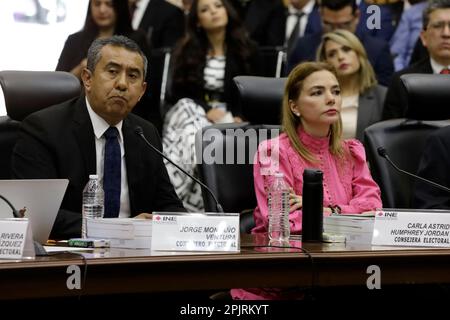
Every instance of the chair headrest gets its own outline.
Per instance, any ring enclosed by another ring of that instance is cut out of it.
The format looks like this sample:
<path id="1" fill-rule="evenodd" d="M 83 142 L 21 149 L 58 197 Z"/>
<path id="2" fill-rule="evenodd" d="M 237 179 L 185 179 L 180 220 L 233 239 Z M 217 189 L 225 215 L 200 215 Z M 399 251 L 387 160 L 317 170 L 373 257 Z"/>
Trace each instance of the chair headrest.
<path id="1" fill-rule="evenodd" d="M 41 109 L 63 102 L 72 98 L 79 96 L 81 88 L 79 80 L 73 74 L 65 72 L 41 71 L 0 71 L 0 83 L 4 95 L 7 113 L 10 118 L 20 121 L 30 114 Z"/>
<path id="2" fill-rule="evenodd" d="M 240 105 L 244 118 L 254 124 L 281 124 L 281 112 L 284 89 L 286 78 L 271 78 L 251 76 L 238 76 L 233 79 L 238 90 L 239 96 L 238 102 Z"/>
<path id="3" fill-rule="evenodd" d="M 407 93 L 407 105 L 406 118 L 420 120 L 441 120 L 450 119 L 450 110 L 449 106 L 450 96 L 450 75 L 430 74 L 404 74 L 400 78 Z"/>

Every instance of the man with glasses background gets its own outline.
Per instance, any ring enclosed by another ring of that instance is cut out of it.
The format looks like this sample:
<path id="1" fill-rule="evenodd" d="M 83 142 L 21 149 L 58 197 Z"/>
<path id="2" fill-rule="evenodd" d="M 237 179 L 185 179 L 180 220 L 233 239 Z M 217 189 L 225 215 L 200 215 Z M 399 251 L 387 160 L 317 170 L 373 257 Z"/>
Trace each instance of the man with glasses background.
<path id="1" fill-rule="evenodd" d="M 358 27 L 360 17 L 360 13 L 355 0 L 322 0 L 319 8 L 322 25 L 322 32 L 306 36 L 298 39 L 294 49 L 288 59 L 288 72 L 297 64 L 301 62 L 315 60 L 317 49 L 321 41 L 322 34 L 337 29 L 345 29 L 355 34 L 359 38 L 366 50 L 370 61 L 376 74 L 378 82 L 383 85 L 388 85 L 392 74 L 394 70 L 388 42 L 378 38 L 372 37 L 369 33 L 370 30 L 365 26 Z"/>
<path id="2" fill-rule="evenodd" d="M 404 74 L 418 73 L 429 74 L 450 74 L 450 0 L 431 0 L 423 13 L 423 29 L 420 35 L 422 43 L 429 53 L 429 56 L 394 74 L 392 81 L 387 93 L 383 113 L 383 120 L 405 117 L 406 112 L 407 96 L 402 87 L 400 76 Z"/>

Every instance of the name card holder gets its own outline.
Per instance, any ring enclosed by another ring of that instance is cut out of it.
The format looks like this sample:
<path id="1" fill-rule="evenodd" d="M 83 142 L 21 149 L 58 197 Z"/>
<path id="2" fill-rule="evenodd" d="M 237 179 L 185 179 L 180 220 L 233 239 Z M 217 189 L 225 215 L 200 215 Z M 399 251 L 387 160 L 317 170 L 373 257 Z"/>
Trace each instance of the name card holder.
<path id="1" fill-rule="evenodd" d="M 7 219 L 0 219 L 0 259 L 35 259 L 35 252 L 31 227 L 29 220 L 25 218 L 9 218 Z"/>
<path id="2" fill-rule="evenodd" d="M 442 210 L 424 210 L 402 209 L 384 209 L 376 212 L 372 241 L 372 245 L 405 246 L 432 247 L 450 247 L 450 212 Z"/>
<path id="3" fill-rule="evenodd" d="M 240 244 L 239 213 L 190 213 L 154 212 L 153 217 L 152 243 L 151 247 L 153 251 L 201 251 L 240 252 Z"/>

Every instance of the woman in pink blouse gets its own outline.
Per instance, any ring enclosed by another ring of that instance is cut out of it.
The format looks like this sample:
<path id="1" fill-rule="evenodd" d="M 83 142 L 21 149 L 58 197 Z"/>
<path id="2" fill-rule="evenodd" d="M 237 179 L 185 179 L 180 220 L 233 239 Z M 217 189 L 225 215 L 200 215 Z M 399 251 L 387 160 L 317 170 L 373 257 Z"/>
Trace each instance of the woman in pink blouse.
<path id="1" fill-rule="evenodd" d="M 364 148 L 358 140 L 342 140 L 342 123 L 340 115 L 342 99 L 335 71 L 330 65 L 323 63 L 307 62 L 299 65 L 292 70 L 287 81 L 284 94 L 282 122 L 283 132 L 279 137 L 262 142 L 259 146 L 254 167 L 254 182 L 258 205 L 254 211 L 256 226 L 251 232 L 256 233 L 265 233 L 268 229 L 267 190 L 275 172 L 283 172 L 287 183 L 291 186 L 289 218 L 291 233 L 302 233 L 302 200 L 303 172 L 305 168 L 317 168 L 323 171 L 324 214 L 329 215 L 333 211 L 341 213 L 360 213 L 382 207 L 379 187 L 372 179 L 366 162 Z M 264 299 L 293 298 L 282 294 L 283 290 L 271 289 L 233 289 L 231 293 L 234 299 Z"/>

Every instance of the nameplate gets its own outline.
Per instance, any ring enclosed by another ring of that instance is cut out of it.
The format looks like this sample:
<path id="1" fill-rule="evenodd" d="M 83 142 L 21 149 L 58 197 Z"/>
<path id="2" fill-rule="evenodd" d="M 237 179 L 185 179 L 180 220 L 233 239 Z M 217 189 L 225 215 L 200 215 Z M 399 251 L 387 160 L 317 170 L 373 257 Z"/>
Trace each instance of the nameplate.
<path id="1" fill-rule="evenodd" d="M 11 259 L 34 258 L 35 254 L 30 223 L 28 219 L 22 218 L 12 218 L 10 219 L 0 219 L 0 259 Z"/>
<path id="2" fill-rule="evenodd" d="M 438 210 L 394 210 L 384 209 L 376 212 L 375 217 L 374 230 L 372 240 L 372 245 L 407 246 L 434 247 L 450 247 L 450 212 Z"/>
<path id="3" fill-rule="evenodd" d="M 174 213 L 154 212 L 153 217 L 152 244 L 151 247 L 153 251 L 215 251 L 236 252 L 240 252 L 239 214 L 235 213 Z"/>

